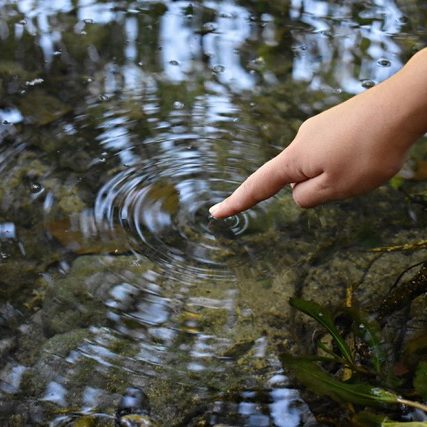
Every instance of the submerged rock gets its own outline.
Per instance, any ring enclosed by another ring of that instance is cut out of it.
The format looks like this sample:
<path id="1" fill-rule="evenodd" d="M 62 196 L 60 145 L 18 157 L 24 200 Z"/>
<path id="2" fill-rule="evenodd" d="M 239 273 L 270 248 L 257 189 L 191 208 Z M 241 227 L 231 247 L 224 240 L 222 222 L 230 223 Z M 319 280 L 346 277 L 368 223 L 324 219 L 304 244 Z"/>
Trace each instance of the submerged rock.
<path id="1" fill-rule="evenodd" d="M 116 414 L 115 423 L 116 427 L 154 427 L 159 426 L 150 417 L 151 408 L 150 407 L 148 397 L 143 391 L 143 390 L 137 387 L 129 387 L 125 392 L 120 401 L 118 407 Z"/>

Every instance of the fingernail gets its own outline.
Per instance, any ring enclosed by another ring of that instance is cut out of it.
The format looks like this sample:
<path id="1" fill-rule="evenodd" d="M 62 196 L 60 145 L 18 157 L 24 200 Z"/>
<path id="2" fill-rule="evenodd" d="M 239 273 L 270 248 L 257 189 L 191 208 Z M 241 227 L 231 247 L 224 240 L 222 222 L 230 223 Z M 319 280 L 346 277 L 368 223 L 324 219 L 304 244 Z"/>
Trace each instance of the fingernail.
<path id="1" fill-rule="evenodd" d="M 213 216 L 215 216 L 215 213 L 219 210 L 220 206 L 221 203 L 217 203 L 219 204 L 216 204 L 209 209 L 209 213 Z"/>

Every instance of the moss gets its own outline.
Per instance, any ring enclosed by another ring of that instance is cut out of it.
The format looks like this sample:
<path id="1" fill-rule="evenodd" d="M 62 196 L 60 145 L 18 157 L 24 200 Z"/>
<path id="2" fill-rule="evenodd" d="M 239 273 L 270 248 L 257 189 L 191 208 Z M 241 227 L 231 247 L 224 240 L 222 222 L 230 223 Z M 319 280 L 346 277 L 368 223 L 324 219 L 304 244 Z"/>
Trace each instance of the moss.
<path id="1" fill-rule="evenodd" d="M 20 109 L 27 121 L 38 126 L 44 126 L 62 117 L 66 114 L 71 111 L 71 107 L 67 105 L 57 98 L 44 92 L 43 90 L 38 89 L 29 91 L 18 103 Z"/>

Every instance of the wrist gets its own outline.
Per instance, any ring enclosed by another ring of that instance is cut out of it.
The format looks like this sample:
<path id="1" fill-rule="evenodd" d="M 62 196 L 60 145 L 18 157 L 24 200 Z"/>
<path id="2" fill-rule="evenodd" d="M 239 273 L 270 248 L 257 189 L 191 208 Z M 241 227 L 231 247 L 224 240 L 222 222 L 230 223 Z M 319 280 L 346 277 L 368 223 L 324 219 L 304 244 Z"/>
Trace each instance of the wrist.
<path id="1" fill-rule="evenodd" d="M 397 114 L 397 124 L 408 138 L 408 142 L 409 146 L 420 137 L 427 132 L 427 47 L 414 55 L 402 69 L 394 76 L 390 80 L 394 97 L 394 102 Z"/>

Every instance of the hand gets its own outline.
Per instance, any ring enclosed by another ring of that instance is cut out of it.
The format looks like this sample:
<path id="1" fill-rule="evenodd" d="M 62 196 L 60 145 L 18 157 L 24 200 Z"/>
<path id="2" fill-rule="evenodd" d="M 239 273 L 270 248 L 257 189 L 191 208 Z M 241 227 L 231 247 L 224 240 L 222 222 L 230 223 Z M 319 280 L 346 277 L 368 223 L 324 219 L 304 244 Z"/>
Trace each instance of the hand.
<path id="1" fill-rule="evenodd" d="M 412 99 L 405 103 L 405 95 L 408 99 L 406 80 L 413 82 L 413 78 L 408 71 L 402 71 L 385 82 L 343 103 L 309 119 L 302 125 L 292 143 L 274 158 L 266 163 L 242 183 L 231 196 L 210 209 L 210 213 L 216 218 L 222 218 L 236 214 L 251 207 L 257 203 L 272 196 L 287 184 L 293 186 L 293 198 L 298 205 L 305 208 L 312 207 L 331 200 L 341 199 L 368 192 L 385 182 L 399 170 L 409 147 L 420 135 L 416 120 L 419 120 L 419 103 Z M 423 62 L 427 66 L 426 55 Z"/>

